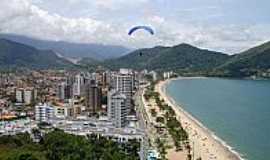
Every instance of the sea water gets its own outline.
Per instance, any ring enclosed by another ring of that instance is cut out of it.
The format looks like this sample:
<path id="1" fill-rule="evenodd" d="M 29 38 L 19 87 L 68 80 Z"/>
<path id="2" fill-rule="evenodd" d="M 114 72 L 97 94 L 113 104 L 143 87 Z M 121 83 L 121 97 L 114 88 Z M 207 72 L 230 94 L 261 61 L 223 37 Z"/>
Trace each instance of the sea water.
<path id="1" fill-rule="evenodd" d="M 195 79 L 184 79 L 174 80 L 167 84 L 166 89 L 167 94 L 172 98 L 188 112 L 205 125 L 209 129 L 214 132 L 217 136 L 223 140 L 236 151 L 241 154 L 243 158 L 250 160 L 270 160 L 270 81 L 264 80 L 240 80 L 230 79 L 208 78 L 197 78 Z"/>

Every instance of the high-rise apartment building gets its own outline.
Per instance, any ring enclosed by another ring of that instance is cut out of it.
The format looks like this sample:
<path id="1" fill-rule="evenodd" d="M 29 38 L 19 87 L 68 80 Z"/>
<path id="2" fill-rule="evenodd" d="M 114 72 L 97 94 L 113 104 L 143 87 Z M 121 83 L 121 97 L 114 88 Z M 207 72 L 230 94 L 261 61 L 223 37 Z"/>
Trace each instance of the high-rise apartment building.
<path id="1" fill-rule="evenodd" d="M 132 99 L 134 88 L 134 76 L 130 70 L 125 70 L 121 69 L 119 73 L 115 73 L 112 75 L 111 84 L 112 89 L 113 89 L 126 96 L 127 106 L 126 106 L 129 113 L 131 111 L 132 107 Z"/>
<path id="2" fill-rule="evenodd" d="M 35 107 L 35 120 L 39 122 L 42 122 L 51 123 L 52 120 L 54 116 L 54 108 L 50 106 L 47 104 L 40 104 L 36 106 Z"/>
<path id="3" fill-rule="evenodd" d="M 73 96 L 73 89 L 72 84 L 67 84 L 66 82 L 62 82 L 58 85 L 57 90 L 57 96 L 60 100 L 71 99 Z"/>
<path id="4" fill-rule="evenodd" d="M 92 80 L 85 85 L 86 89 L 85 87 L 86 108 L 90 115 L 96 114 L 101 108 L 101 102 L 102 94 L 101 87 L 98 86 L 94 80 Z"/>
<path id="5" fill-rule="evenodd" d="M 16 89 L 15 94 L 16 98 L 16 102 L 20 103 L 24 103 L 24 104 L 28 105 L 34 102 L 34 101 L 37 97 L 37 91 L 33 88 L 28 88 L 24 89 Z"/>
<path id="6" fill-rule="evenodd" d="M 25 89 L 24 92 L 24 103 L 27 105 L 33 103 L 36 98 L 36 90 L 32 89 Z"/>
<path id="7" fill-rule="evenodd" d="M 61 82 L 57 87 L 57 96 L 60 100 L 64 100 L 65 98 L 65 91 L 66 83 L 65 82 Z"/>
<path id="8" fill-rule="evenodd" d="M 15 92 L 16 102 L 19 103 L 23 103 L 24 102 L 23 98 L 23 94 L 24 90 L 22 89 L 16 89 Z"/>
<path id="9" fill-rule="evenodd" d="M 81 74 L 77 74 L 75 77 L 73 85 L 73 95 L 76 96 L 81 96 L 83 92 L 82 93 L 82 88 L 84 85 L 84 78 Z"/>
<path id="10" fill-rule="evenodd" d="M 107 113 L 109 118 L 113 123 L 115 127 L 120 127 L 118 128 L 125 127 L 127 124 L 127 119 L 128 111 L 127 104 L 127 100 L 126 96 L 118 91 L 114 90 L 110 90 L 112 91 L 108 92 L 108 102 Z"/>

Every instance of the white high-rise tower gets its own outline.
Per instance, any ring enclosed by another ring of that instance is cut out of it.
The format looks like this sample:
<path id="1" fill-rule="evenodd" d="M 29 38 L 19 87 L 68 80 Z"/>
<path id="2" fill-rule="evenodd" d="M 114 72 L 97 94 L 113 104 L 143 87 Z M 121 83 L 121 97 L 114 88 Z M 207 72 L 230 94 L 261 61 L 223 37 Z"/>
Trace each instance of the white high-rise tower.
<path id="1" fill-rule="evenodd" d="M 115 90 L 111 90 L 113 91 L 108 92 L 108 106 L 107 111 L 109 119 L 113 122 L 114 126 L 119 128 L 124 127 L 127 125 L 127 117 L 128 113 L 127 104 L 127 99 L 125 95 Z"/>

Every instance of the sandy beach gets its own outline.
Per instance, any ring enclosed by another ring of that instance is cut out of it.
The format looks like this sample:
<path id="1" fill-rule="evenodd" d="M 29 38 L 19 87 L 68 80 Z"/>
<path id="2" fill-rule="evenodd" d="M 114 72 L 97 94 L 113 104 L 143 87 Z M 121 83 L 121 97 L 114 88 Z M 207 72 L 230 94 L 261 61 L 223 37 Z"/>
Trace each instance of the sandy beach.
<path id="1" fill-rule="evenodd" d="M 172 80 L 165 80 L 167 81 L 162 81 L 157 84 L 155 88 L 156 91 L 160 93 L 161 99 L 165 99 L 163 100 L 170 105 L 175 111 L 178 119 L 189 134 L 189 138 L 192 149 L 193 148 L 192 152 L 194 155 L 194 160 L 200 158 L 203 160 L 240 160 L 241 158 L 239 154 L 231 149 L 228 145 L 216 136 L 209 130 L 205 127 L 197 120 L 175 103 L 174 100 L 167 96 L 165 89 L 165 85 L 171 81 Z M 170 160 L 179 160 L 179 157 L 170 157 Z"/>

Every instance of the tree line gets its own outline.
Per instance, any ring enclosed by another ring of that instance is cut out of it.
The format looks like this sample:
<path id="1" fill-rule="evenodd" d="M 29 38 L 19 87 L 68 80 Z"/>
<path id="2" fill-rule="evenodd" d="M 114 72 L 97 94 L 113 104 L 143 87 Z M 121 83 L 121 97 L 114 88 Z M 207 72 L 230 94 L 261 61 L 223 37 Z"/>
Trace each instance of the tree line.
<path id="1" fill-rule="evenodd" d="M 139 142 L 132 140 L 126 143 L 122 143 L 120 144 L 114 141 L 107 138 L 95 135 L 84 136 L 80 136 L 68 134 L 60 130 L 55 130 L 48 133 L 43 136 L 39 143 L 34 143 L 29 133 L 23 133 L 12 136 L 0 136 L 0 159 L 3 160 L 121 160 L 139 160 L 139 156 L 138 154 L 140 146 Z"/>

